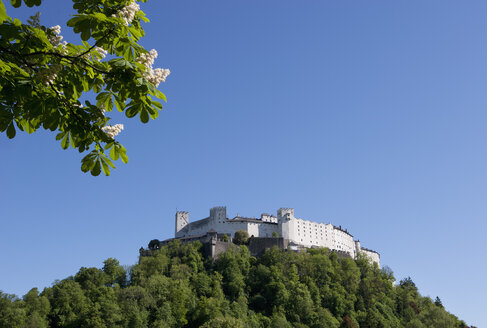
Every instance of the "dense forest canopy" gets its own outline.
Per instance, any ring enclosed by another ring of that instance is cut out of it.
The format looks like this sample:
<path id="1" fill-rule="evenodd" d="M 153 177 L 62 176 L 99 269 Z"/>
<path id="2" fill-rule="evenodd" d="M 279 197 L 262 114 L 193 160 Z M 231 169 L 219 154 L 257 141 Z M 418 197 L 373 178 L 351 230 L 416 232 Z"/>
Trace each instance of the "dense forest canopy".
<path id="1" fill-rule="evenodd" d="M 353 260 L 349 258 L 339 259 L 336 254 L 325 249 L 312 249 L 299 253 L 269 248 L 261 258 L 252 257 L 245 246 L 236 247 L 224 253 L 217 260 L 203 257 L 201 243 L 180 244 L 177 240 L 147 256 L 141 257 L 139 263 L 129 268 L 122 267 L 116 259 L 106 259 L 103 268 L 81 268 L 75 275 L 55 283 L 41 292 L 34 288 L 21 299 L 11 295 L 0 293 L 0 327 L 128 327 L 132 328 L 145 327 L 314 327 L 358 327 L 362 328 L 395 327 L 419 328 L 428 327 L 468 327 L 465 323 L 446 311 L 438 297 L 435 301 L 420 295 L 413 281 L 409 277 L 396 285 L 392 271 L 387 267 L 381 269 L 364 257 Z"/>

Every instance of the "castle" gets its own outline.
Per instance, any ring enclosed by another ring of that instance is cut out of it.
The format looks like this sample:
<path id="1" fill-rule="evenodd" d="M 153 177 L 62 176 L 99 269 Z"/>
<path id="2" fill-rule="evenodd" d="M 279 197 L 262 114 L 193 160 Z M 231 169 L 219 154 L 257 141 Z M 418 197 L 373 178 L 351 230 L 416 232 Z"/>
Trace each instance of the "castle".
<path id="1" fill-rule="evenodd" d="M 255 240 L 261 239 L 261 245 L 268 244 L 270 239 L 276 237 L 280 239 L 279 247 L 290 249 L 317 247 L 325 247 L 342 254 L 355 258 L 360 253 L 364 254 L 380 266 L 380 253 L 360 246 L 360 241 L 354 239 L 348 231 L 340 226 L 335 226 L 330 223 L 320 223 L 294 217 L 294 208 L 280 208 L 277 212 L 277 216 L 263 213 L 260 218 L 253 218 L 237 216 L 232 219 L 227 218 L 226 207 L 212 207 L 209 217 L 189 223 L 189 212 L 177 211 L 175 218 L 175 238 L 183 241 L 202 240 L 209 241 L 211 236 L 221 240 L 218 236 L 228 235 L 231 239 L 238 230 L 245 230 Z"/>

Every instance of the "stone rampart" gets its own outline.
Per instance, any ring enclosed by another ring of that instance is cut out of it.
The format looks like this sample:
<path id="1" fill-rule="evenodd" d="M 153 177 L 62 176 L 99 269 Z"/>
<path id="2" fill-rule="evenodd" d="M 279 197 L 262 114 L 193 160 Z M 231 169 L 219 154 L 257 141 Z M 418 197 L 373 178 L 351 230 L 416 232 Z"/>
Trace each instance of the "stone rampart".
<path id="1" fill-rule="evenodd" d="M 288 240 L 281 237 L 260 237 L 258 238 L 250 238 L 247 246 L 252 256 L 259 256 L 263 254 L 265 250 L 276 246 L 280 249 L 287 249 L 288 245 Z"/>

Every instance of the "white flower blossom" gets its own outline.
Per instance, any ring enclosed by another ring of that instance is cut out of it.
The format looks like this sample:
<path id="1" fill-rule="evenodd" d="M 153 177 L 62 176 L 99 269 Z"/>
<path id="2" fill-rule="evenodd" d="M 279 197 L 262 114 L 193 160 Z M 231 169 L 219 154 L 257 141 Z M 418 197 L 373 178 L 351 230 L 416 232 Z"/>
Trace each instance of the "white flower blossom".
<path id="1" fill-rule="evenodd" d="M 162 82 L 165 82 L 166 78 L 170 75 L 170 71 L 171 70 L 167 69 L 156 68 L 156 69 L 149 71 L 151 72 L 147 72 L 144 75 L 145 78 L 156 87 Z"/>
<path id="2" fill-rule="evenodd" d="M 170 73 L 170 69 L 163 69 L 159 68 L 153 69 L 152 66 L 154 62 L 155 58 L 157 58 L 158 54 L 156 50 L 152 49 L 149 53 L 143 53 L 135 60 L 139 63 L 145 66 L 146 69 L 143 75 L 145 79 L 157 87 L 161 82 L 165 82 L 166 78 Z"/>
<path id="3" fill-rule="evenodd" d="M 96 51 L 100 54 L 100 55 L 103 60 L 106 56 L 108 52 L 104 49 L 101 47 L 96 46 L 94 49 Z"/>
<path id="4" fill-rule="evenodd" d="M 123 124 L 116 124 L 112 126 L 108 125 L 101 128 L 106 134 L 108 137 L 112 138 L 112 139 L 122 131 L 124 127 Z"/>
<path id="5" fill-rule="evenodd" d="M 52 65 L 48 68 L 40 71 L 37 73 L 37 77 L 40 79 L 43 84 L 48 85 L 53 83 L 57 77 L 58 72 L 62 69 L 60 64 L 55 64 L 57 65 Z"/>
<path id="6" fill-rule="evenodd" d="M 61 29 L 60 25 L 58 25 L 50 27 L 50 29 L 53 33 L 58 34 L 60 34 L 61 30 Z"/>
<path id="7" fill-rule="evenodd" d="M 49 42 L 55 47 L 59 46 L 62 42 L 63 37 L 60 35 L 61 31 L 61 27 L 58 25 L 52 27 L 51 28 L 50 26 L 49 31 L 53 33 L 55 35 L 49 35 L 48 38 Z M 65 44 L 64 42 L 63 46 Z"/>
<path id="8" fill-rule="evenodd" d="M 112 15 L 112 17 L 117 17 L 117 16 L 123 19 L 126 26 L 130 25 L 135 16 L 135 13 L 140 10 L 140 7 L 136 2 L 132 1 L 128 6 L 126 6 L 120 10 L 117 14 L 118 15 Z"/>

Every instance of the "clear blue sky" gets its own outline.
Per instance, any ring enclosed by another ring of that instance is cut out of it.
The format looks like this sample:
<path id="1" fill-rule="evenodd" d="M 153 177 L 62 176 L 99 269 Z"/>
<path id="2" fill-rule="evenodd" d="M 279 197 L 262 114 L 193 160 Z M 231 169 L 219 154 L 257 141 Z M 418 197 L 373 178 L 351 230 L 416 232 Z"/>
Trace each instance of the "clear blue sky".
<path id="1" fill-rule="evenodd" d="M 22 295 L 33 287 L 41 288 L 77 272 L 81 266 L 102 266 L 102 261 L 113 256 L 125 264 L 134 264 L 138 258 L 138 249 L 152 239 L 173 237 L 175 209 L 190 211 L 190 220 L 206 217 L 211 206 L 226 205 L 229 215 L 259 216 L 261 212 L 274 212 L 280 207 L 294 207 L 297 216 L 344 226 L 365 246 L 381 252 L 382 265 L 390 266 L 399 280 L 410 275 L 424 296 L 440 297 L 448 310 L 473 325 L 486 326 L 485 307 L 487 266 L 485 245 L 487 226 L 487 26 L 485 1 L 321 1 L 151 1 L 141 6 L 151 19 L 143 45 L 159 51 L 156 67 L 170 68 L 172 73 L 161 89 L 169 100 L 159 118 L 144 126 L 138 120 L 116 119 L 126 125 L 119 139 L 128 149 L 130 164 L 120 164 L 110 177 L 92 177 L 79 171 L 81 157 L 74 149 L 63 151 L 52 133 L 21 134 L 12 141 L 0 134 L 0 203 L 0 291 Z M 46 1 L 41 19 L 48 26 L 60 24 L 66 40 L 78 40 L 64 24 L 72 12 L 70 1 Z M 24 19 L 38 9 L 9 9 L 10 14 Z"/>

